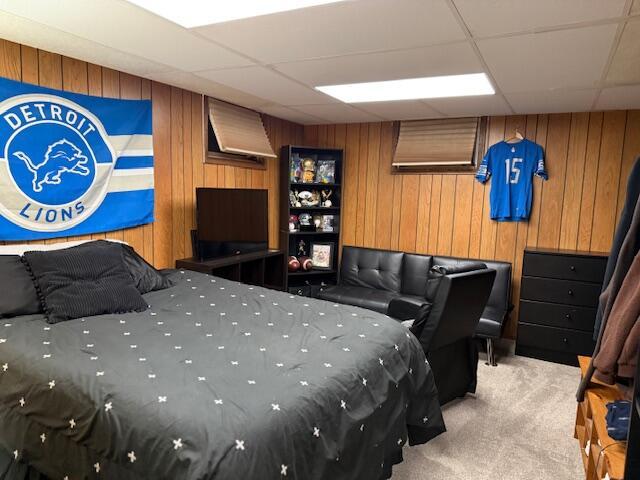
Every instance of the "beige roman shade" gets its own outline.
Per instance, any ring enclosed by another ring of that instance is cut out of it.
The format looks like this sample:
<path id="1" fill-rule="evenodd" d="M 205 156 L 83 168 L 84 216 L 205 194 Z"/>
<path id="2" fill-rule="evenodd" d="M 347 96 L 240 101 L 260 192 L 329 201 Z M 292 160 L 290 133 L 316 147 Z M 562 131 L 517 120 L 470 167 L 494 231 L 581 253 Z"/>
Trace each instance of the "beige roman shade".
<path id="1" fill-rule="evenodd" d="M 474 163 L 474 153 L 479 122 L 478 117 L 469 118 L 401 121 L 397 145 L 392 164 L 394 168 L 399 169 L 446 166 L 468 166 Z"/>
<path id="2" fill-rule="evenodd" d="M 221 152 L 259 157 L 276 157 L 268 139 L 260 114 L 254 111 L 215 99 L 208 98 L 209 118 Z"/>

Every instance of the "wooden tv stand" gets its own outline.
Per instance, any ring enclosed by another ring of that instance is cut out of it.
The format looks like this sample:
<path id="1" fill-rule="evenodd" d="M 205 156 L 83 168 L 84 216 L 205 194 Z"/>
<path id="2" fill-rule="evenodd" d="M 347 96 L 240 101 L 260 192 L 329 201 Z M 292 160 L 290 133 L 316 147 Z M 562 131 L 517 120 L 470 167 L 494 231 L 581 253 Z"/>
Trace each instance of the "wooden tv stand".
<path id="1" fill-rule="evenodd" d="M 202 260 L 192 257 L 176 261 L 176 268 L 190 270 L 213 275 L 231 280 L 278 290 L 285 290 L 285 259 L 284 252 L 280 250 L 270 249 L 261 251 L 215 258 L 208 260 Z"/>
<path id="2" fill-rule="evenodd" d="M 606 419 L 606 404 L 624 397 L 615 385 L 608 385 L 593 379 L 585 393 L 584 401 L 578 404 L 577 411 L 574 438 L 578 439 L 580 445 L 586 480 L 599 480 L 605 478 L 613 480 L 624 480 L 625 460 L 627 448 L 626 443 L 614 440 L 607 434 Z M 579 355 L 578 360 L 582 376 L 586 373 L 591 358 Z"/>

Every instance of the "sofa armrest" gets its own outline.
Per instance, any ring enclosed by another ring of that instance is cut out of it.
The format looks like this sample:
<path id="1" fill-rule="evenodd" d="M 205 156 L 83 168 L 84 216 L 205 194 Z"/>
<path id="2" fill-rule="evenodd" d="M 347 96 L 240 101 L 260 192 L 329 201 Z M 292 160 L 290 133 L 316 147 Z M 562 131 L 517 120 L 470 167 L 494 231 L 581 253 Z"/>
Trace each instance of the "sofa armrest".
<path id="1" fill-rule="evenodd" d="M 402 321 L 416 318 L 418 312 L 423 305 L 431 303 L 424 299 L 420 299 L 405 297 L 399 297 L 391 300 L 388 308 L 387 315 L 397 320 Z"/>
<path id="2" fill-rule="evenodd" d="M 433 300 L 433 307 L 427 323 L 420 337 L 425 352 L 453 343 L 463 338 L 472 338 L 479 320 L 489 297 L 495 276 L 495 270 L 489 269 L 483 269 L 459 273 L 450 274 L 443 277 Z"/>

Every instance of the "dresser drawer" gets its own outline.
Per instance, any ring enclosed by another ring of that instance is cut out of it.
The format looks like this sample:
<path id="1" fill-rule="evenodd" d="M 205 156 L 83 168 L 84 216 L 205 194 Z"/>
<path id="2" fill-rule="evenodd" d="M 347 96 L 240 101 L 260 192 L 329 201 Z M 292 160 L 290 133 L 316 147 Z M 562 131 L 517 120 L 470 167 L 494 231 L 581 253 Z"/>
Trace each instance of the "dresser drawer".
<path id="1" fill-rule="evenodd" d="M 593 333 L 597 309 L 590 307 L 583 307 L 534 301 L 522 300 L 520 304 L 520 322 L 579 330 Z"/>
<path id="2" fill-rule="evenodd" d="M 597 307 L 601 288 L 599 284 L 584 283 L 575 281 L 550 279 L 533 277 L 523 277 L 521 288 L 521 300 L 532 300 L 580 306 Z"/>
<path id="3" fill-rule="evenodd" d="M 607 261 L 606 257 L 586 257 L 570 255 L 558 255 L 543 253 L 525 251 L 523 263 L 523 276 L 529 276 L 581 281 L 585 282 L 602 283 Z"/>
<path id="4" fill-rule="evenodd" d="M 592 338 L 592 333 L 585 332 L 568 329 L 537 325 L 533 325 L 525 323 L 520 323 L 518 327 L 517 342 L 518 346 L 529 347 L 578 355 L 592 355 L 594 349 L 595 343 Z"/>

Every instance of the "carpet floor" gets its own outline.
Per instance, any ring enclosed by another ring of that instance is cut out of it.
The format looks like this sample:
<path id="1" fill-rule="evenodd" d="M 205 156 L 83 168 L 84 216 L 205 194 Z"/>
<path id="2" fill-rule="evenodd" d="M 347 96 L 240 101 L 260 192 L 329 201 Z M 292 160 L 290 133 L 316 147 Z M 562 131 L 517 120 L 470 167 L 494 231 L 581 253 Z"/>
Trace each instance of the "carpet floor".
<path id="1" fill-rule="evenodd" d="M 577 442 L 573 437 L 576 405 L 574 396 L 580 377 L 579 369 L 518 356 L 500 357 L 498 367 L 487 367 L 482 360 L 478 367 L 479 379 L 477 393 L 452 402 L 443 408 L 447 432 L 425 445 L 403 448 L 404 462 L 394 467 L 392 480 L 577 480 L 585 477 Z"/>

